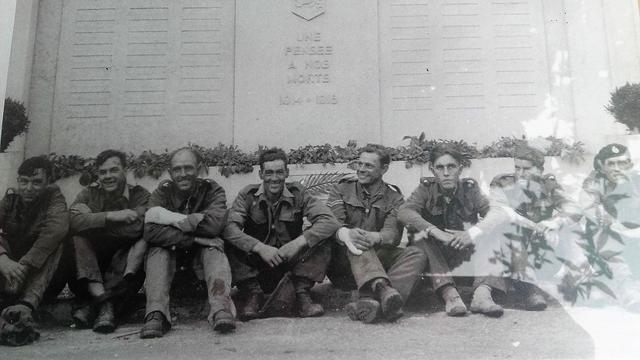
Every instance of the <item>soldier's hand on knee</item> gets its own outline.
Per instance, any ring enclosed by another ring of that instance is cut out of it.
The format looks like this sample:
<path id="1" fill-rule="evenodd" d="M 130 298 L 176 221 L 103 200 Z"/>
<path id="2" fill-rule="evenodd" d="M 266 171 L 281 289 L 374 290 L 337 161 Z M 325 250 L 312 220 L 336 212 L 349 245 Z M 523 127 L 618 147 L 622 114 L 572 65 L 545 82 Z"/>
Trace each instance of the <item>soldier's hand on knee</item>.
<path id="1" fill-rule="evenodd" d="M 444 230 L 452 235 L 452 239 L 449 245 L 453 248 L 457 250 L 462 250 L 466 248 L 470 247 L 474 245 L 470 235 L 467 231 L 461 231 L 445 229 L 447 230 Z"/>
<path id="2" fill-rule="evenodd" d="M 0 255 L 0 272 L 4 277 L 13 282 L 17 282 L 21 283 L 26 279 L 27 273 L 27 267 L 17 262 L 12 260 L 6 255 Z"/>
<path id="3" fill-rule="evenodd" d="M 381 241 L 381 237 L 379 232 L 376 232 L 366 231 L 365 238 L 368 244 L 369 248 L 372 248 L 378 245 Z"/>
<path id="4" fill-rule="evenodd" d="M 434 229 L 430 231 L 430 236 L 432 236 L 436 239 L 446 244 L 450 244 L 453 239 L 454 239 L 452 233 L 438 229 L 439 228 L 434 228 Z"/>
<path id="5" fill-rule="evenodd" d="M 259 243 L 254 250 L 262 259 L 266 263 L 271 267 L 275 267 L 280 265 L 283 261 L 283 260 L 279 253 L 279 249 L 262 243 Z"/>
<path id="6" fill-rule="evenodd" d="M 124 223 L 129 224 L 135 222 L 138 218 L 138 214 L 134 210 L 128 209 L 116 211 L 111 211 L 107 212 L 106 217 L 109 222 Z"/>
<path id="7" fill-rule="evenodd" d="M 288 261 L 294 258 L 302 249 L 306 244 L 306 240 L 303 235 L 289 242 L 278 249 L 278 252 L 280 256 L 284 261 Z"/>

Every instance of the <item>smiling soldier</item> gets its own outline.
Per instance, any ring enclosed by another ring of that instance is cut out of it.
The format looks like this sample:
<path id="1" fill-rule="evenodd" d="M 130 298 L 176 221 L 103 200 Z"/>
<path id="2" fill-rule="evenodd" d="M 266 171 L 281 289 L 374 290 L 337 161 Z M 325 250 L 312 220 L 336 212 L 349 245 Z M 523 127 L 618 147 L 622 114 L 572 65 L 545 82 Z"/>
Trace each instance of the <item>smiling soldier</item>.
<path id="1" fill-rule="evenodd" d="M 263 152 L 259 158 L 261 184 L 249 185 L 240 191 L 229 212 L 224 237 L 233 246 L 229 253 L 235 282 L 238 286 L 240 295 L 247 301 L 239 313 L 242 320 L 251 320 L 259 317 L 264 298 L 264 290 L 271 291 L 287 271 L 291 272 L 293 285 L 295 289 L 297 314 L 301 317 L 320 316 L 325 312 L 321 305 L 312 302 L 309 292 L 314 283 L 323 281 L 328 263 L 330 259 L 331 245 L 327 239 L 335 233 L 339 225 L 329 208 L 306 192 L 301 184 L 294 182 L 285 182 L 289 174 L 286 155 L 281 149 L 273 148 Z M 307 219 L 312 225 L 303 232 L 303 217 Z"/>
<path id="2" fill-rule="evenodd" d="M 18 170 L 18 190 L 9 189 L 0 204 L 0 303 L 10 303 L 8 307 L 2 310 L 0 322 L 0 343 L 12 345 L 23 345 L 33 341 L 39 336 L 34 330 L 32 312 L 37 309 L 57 269 L 63 250 L 63 240 L 67 233 L 69 224 L 69 216 L 65 200 L 58 187 L 52 183 L 52 165 L 46 157 L 34 157 L 23 161 Z"/>
<path id="3" fill-rule="evenodd" d="M 145 266 L 147 277 L 145 284 L 145 292 L 147 297 L 145 323 L 140 333 L 141 338 L 150 338 L 161 337 L 171 328 L 170 303 L 170 289 L 177 268 L 192 267 L 199 280 L 205 280 L 210 308 L 207 319 L 212 329 L 220 334 L 235 330 L 235 308 L 230 296 L 231 274 L 222 239 L 218 237 L 224 226 L 224 218 L 226 210 L 226 197 L 223 188 L 213 180 L 198 177 L 205 165 L 199 153 L 194 149 L 186 147 L 176 150 L 171 154 L 169 172 L 171 180 L 162 181 L 152 194 L 149 203 L 149 209 L 145 216 L 145 228 L 144 239 L 150 245 Z"/>
<path id="4" fill-rule="evenodd" d="M 115 150 L 105 150 L 96 157 L 97 181 L 80 192 L 70 208 L 77 281 L 70 286 L 76 294 L 78 303 L 72 315 L 77 328 L 93 327 L 94 332 L 109 333 L 115 331 L 114 301 L 119 305 L 123 304 L 122 300 L 136 293 L 142 285 L 144 278 L 141 267 L 144 251 L 136 251 L 134 244 L 141 240 L 143 232 L 143 220 L 149 198 L 149 191 L 138 185 L 133 186 L 126 183 L 126 154 Z M 127 282 L 129 286 L 123 298 L 117 299 L 111 298 L 110 293 L 116 286 Z"/>
<path id="5" fill-rule="evenodd" d="M 370 145 L 360 150 L 359 159 L 355 162 L 357 179 L 343 179 L 330 192 L 327 204 L 343 226 L 336 234 L 336 240 L 333 244 L 332 261 L 329 267 L 328 275 L 334 286 L 345 289 L 358 288 L 360 297 L 357 302 L 348 304 L 346 309 L 350 319 L 371 323 L 382 317 L 387 321 L 394 321 L 402 315 L 402 306 L 409 296 L 415 283 L 426 264 L 424 253 L 416 247 L 411 246 L 404 248 L 398 247 L 402 236 L 403 228 L 397 220 L 397 211 L 405 200 L 396 186 L 384 182 L 382 178 L 389 168 L 390 156 L 382 147 Z M 355 249 L 349 250 L 352 245 Z"/>

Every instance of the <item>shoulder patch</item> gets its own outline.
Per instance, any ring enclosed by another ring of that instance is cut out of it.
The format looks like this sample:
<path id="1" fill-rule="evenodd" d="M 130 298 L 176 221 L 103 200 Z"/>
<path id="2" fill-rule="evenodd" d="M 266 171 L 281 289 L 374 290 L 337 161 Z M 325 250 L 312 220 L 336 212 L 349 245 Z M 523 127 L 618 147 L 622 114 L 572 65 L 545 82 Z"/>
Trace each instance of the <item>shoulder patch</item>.
<path id="1" fill-rule="evenodd" d="M 400 194 L 402 194 L 402 193 L 399 187 L 395 185 L 387 183 L 384 184 L 387 186 L 388 190 L 389 189 Z"/>
<path id="2" fill-rule="evenodd" d="M 100 186 L 100 185 L 97 181 L 93 181 L 95 182 L 91 182 L 88 186 L 87 184 L 87 187 L 92 188 L 99 188 Z"/>
<path id="3" fill-rule="evenodd" d="M 6 191 L 5 195 L 13 195 L 17 194 L 16 190 L 13 188 L 8 188 Z"/>
<path id="4" fill-rule="evenodd" d="M 166 188 L 171 186 L 173 182 L 173 181 L 169 179 L 164 179 L 166 180 L 162 180 L 158 185 L 158 188 Z"/>
<path id="5" fill-rule="evenodd" d="M 432 183 L 436 181 L 434 177 L 423 177 L 420 179 L 420 183 L 425 185 L 428 184 Z"/>
<path id="6" fill-rule="evenodd" d="M 463 185 L 467 188 L 474 188 L 477 186 L 477 182 L 472 178 L 467 178 L 463 179 Z"/>
<path id="7" fill-rule="evenodd" d="M 213 185 L 217 185 L 217 182 L 215 180 L 208 178 L 204 178 L 203 180 L 208 183 Z"/>

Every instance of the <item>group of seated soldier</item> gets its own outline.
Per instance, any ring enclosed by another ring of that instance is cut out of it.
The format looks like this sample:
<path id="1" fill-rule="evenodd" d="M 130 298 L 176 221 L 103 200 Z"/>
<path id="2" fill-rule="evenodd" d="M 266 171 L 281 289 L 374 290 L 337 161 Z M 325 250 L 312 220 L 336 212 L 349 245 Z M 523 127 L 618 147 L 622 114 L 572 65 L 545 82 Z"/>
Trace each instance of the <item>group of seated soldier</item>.
<path id="1" fill-rule="evenodd" d="M 224 189 L 212 179 L 203 178 L 203 160 L 197 151 L 187 146 L 170 153 L 169 179 L 161 181 L 151 195 L 143 186 L 127 184 L 126 154 L 115 150 L 102 151 L 96 158 L 97 180 L 81 191 L 68 209 L 60 189 L 52 182 L 52 165 L 45 156 L 26 159 L 18 169 L 18 189 L 9 189 L 0 204 L 0 297 L 2 304 L 0 342 L 12 345 L 28 344 L 38 338 L 32 314 L 47 294 L 57 295 L 66 283 L 75 296 L 72 317 L 77 328 L 90 328 L 99 333 L 113 332 L 125 301 L 145 287 L 146 309 L 140 338 L 160 338 L 171 328 L 170 293 L 175 272 L 188 266 L 206 285 L 209 308 L 207 319 L 215 333 L 229 333 L 236 328 L 236 319 L 246 321 L 274 314 L 266 310 L 267 294 L 280 292 L 298 317 L 322 316 L 325 309 L 311 298 L 310 288 L 328 278 L 336 288 L 358 291 L 358 298 L 344 307 L 350 319 L 367 323 L 396 320 L 403 316 L 403 308 L 423 272 L 431 273 L 434 292 L 443 299 L 447 316 L 463 316 L 469 313 L 452 277 L 452 270 L 470 260 L 475 274 L 470 311 L 492 317 L 502 316 L 503 308 L 494 301 L 495 291 L 504 292 L 513 287 L 522 296 L 525 310 L 545 310 L 547 301 L 536 286 L 529 264 L 527 242 L 495 233 L 503 224 L 512 225 L 523 238 L 549 235 L 569 223 L 588 216 L 631 238 L 637 225 L 617 220 L 622 213 L 635 215 L 633 204 L 640 202 L 640 178 L 635 174 L 628 150 L 618 143 L 605 146 L 594 159 L 594 172 L 585 180 L 583 204 L 568 199 L 552 175 L 544 175 L 544 153 L 526 145 L 516 151 L 513 173 L 496 176 L 491 183 L 491 196 L 485 195 L 475 179 L 461 177 L 466 158 L 455 148 L 445 143 L 430 150 L 429 168 L 434 177 L 424 178 L 406 201 L 397 186 L 382 181 L 390 163 L 390 155 L 380 146 L 370 145 L 362 148 L 353 164 L 357 175 L 343 178 L 330 189 L 327 202 L 314 197 L 299 182 L 289 182 L 288 158 L 282 149 L 272 148 L 259 154 L 259 183 L 242 188 L 229 209 Z M 622 211 L 606 201 L 606 196 L 621 190 L 632 200 L 631 211 Z M 405 227 L 409 236 L 408 244 L 401 242 Z M 237 287 L 237 297 L 231 298 L 232 285 Z M 496 260 L 497 253 L 510 261 Z"/>

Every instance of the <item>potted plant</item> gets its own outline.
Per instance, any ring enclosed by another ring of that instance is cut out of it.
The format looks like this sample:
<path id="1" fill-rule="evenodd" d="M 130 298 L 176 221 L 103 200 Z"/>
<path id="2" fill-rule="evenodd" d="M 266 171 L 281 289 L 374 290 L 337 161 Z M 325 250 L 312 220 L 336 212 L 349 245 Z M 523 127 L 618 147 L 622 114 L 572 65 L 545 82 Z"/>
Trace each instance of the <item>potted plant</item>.
<path id="1" fill-rule="evenodd" d="M 624 86 L 615 89 L 611 94 L 610 103 L 605 107 L 608 112 L 613 115 L 616 121 L 626 126 L 632 134 L 640 134 L 640 83 L 634 83 L 632 84 L 627 82 Z"/>
<path id="2" fill-rule="evenodd" d="M 29 126 L 29 122 L 24 105 L 18 101 L 14 100 L 10 98 L 6 98 L 5 100 L 2 124 L 2 128 L 0 146 L 0 152 L 5 152 L 13 140 L 25 133 Z M 21 148 L 16 150 L 22 152 Z"/>

